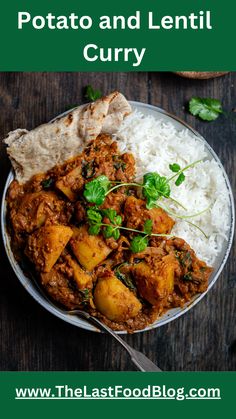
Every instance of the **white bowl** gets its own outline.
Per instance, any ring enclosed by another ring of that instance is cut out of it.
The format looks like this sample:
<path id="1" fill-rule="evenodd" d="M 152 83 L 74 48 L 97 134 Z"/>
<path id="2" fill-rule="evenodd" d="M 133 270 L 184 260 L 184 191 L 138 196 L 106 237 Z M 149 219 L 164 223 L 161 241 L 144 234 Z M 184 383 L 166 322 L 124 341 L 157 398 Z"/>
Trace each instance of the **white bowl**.
<path id="1" fill-rule="evenodd" d="M 202 299 L 214 284 L 222 271 L 230 252 L 233 239 L 235 222 L 235 213 L 233 195 L 229 181 L 224 169 L 218 157 L 203 137 L 185 123 L 174 116 L 157 107 L 137 102 L 130 102 L 132 108 L 142 112 L 144 115 L 152 115 L 156 118 L 166 121 L 171 121 L 175 126 L 179 130 L 186 128 L 192 132 L 205 145 L 208 156 L 216 161 L 222 172 L 229 193 L 230 203 L 230 226 L 224 246 L 214 265 L 214 271 L 210 278 L 208 288 L 205 293 L 195 296 L 192 301 L 188 303 L 182 308 L 175 308 L 170 310 L 158 319 L 150 326 L 136 332 L 146 331 L 163 325 L 176 319 L 185 313 Z M 14 177 L 13 171 L 11 171 L 7 179 L 3 193 L 1 209 L 1 225 L 3 240 L 7 255 L 10 263 L 16 275 L 21 283 L 33 298 L 47 310 L 56 316 L 69 323 L 81 328 L 91 331 L 98 331 L 95 327 L 89 324 L 86 320 L 82 320 L 74 315 L 67 314 L 52 303 L 40 293 L 40 290 L 34 282 L 27 277 L 15 259 L 11 250 L 10 241 L 6 226 L 6 196 L 7 190 Z M 60 117 L 71 111 L 69 111 L 59 116 Z M 125 332 L 116 332 L 119 333 L 127 333 Z"/>

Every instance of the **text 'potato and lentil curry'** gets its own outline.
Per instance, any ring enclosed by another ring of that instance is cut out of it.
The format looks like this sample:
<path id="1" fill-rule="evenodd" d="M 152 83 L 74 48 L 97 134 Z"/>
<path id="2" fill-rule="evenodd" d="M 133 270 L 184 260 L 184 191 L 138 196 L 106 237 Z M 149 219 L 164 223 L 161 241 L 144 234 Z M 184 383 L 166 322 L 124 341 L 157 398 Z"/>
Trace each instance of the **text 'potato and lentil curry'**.
<path id="1" fill-rule="evenodd" d="M 62 164 L 54 167 L 45 173 L 35 175 L 22 185 L 16 179 L 10 185 L 7 198 L 9 229 L 13 252 L 19 262 L 26 261 L 50 297 L 59 304 L 69 309 L 80 308 L 99 318 L 113 329 L 131 332 L 142 329 L 153 322 L 168 309 L 182 306 L 195 295 L 206 291 L 212 268 L 196 257 L 194 250 L 182 239 L 171 235 L 175 220 L 159 205 L 154 203 L 158 197 L 169 197 L 169 184 L 162 178 L 150 173 L 145 174 L 143 184 L 136 184 L 135 179 L 135 159 L 131 153 L 119 153 L 118 145 L 109 134 L 100 134 L 85 147 L 82 153 Z"/>

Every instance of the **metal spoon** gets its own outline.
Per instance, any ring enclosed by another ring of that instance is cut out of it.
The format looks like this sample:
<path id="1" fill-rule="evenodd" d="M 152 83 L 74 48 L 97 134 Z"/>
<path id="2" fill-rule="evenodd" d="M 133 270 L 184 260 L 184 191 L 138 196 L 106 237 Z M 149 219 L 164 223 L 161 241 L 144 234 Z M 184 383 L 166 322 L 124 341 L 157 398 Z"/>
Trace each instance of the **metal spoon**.
<path id="1" fill-rule="evenodd" d="M 136 365 L 137 369 L 143 372 L 162 372 L 162 370 L 157 366 L 142 353 L 136 350 L 131 347 L 117 334 L 113 330 L 96 318 L 88 313 L 84 311 L 75 309 L 70 311 L 60 308 L 60 310 L 66 313 L 71 315 L 75 315 L 81 318 L 86 320 L 93 325 L 95 325 L 100 331 L 104 331 L 109 334 L 120 343 L 123 347 L 127 351 L 131 358 L 131 361 Z M 45 299 L 52 305 L 57 309 L 59 308 L 49 299 L 44 290 L 37 282 L 32 274 L 31 278 L 38 290 Z"/>
<path id="2" fill-rule="evenodd" d="M 100 331 L 102 330 L 109 334 L 121 344 L 126 350 L 130 356 L 132 362 L 136 365 L 137 369 L 143 372 L 161 372 L 162 370 L 158 367 L 142 353 L 136 350 L 131 347 L 117 334 L 113 330 L 96 318 L 92 316 L 88 313 L 80 310 L 72 310 L 67 313 L 69 314 L 76 315 L 81 318 L 85 319 L 89 322 L 97 327 Z"/>

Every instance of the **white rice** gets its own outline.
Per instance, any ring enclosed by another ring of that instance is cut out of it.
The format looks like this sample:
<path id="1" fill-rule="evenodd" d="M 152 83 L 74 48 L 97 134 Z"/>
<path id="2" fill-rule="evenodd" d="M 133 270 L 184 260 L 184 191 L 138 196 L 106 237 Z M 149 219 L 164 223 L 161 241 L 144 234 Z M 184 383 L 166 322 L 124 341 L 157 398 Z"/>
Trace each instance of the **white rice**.
<path id="1" fill-rule="evenodd" d="M 177 188 L 173 180 L 171 184 L 171 196 L 177 200 L 186 207 L 187 211 L 175 205 L 170 200 L 165 203 L 172 211 L 182 215 L 192 215 L 210 207 L 206 212 L 189 220 L 199 226 L 209 238 L 205 238 L 200 231 L 183 220 L 177 219 L 173 231 L 175 235 L 186 240 L 200 258 L 210 265 L 214 266 L 214 262 L 224 246 L 229 228 L 229 196 L 226 184 L 221 169 L 215 160 L 209 159 L 209 155 L 203 142 L 186 129 L 178 131 L 172 122 L 165 122 L 152 116 L 145 116 L 139 112 L 135 111 L 124 120 L 116 136 L 119 141 L 120 152 L 132 152 L 136 159 L 137 171 L 137 180 L 140 180 L 145 173 L 155 171 L 164 176 L 169 177 L 174 174 L 169 169 L 169 163 L 178 163 L 182 168 L 196 160 L 204 159 L 204 161 L 189 169 L 185 172 L 186 180 Z"/>

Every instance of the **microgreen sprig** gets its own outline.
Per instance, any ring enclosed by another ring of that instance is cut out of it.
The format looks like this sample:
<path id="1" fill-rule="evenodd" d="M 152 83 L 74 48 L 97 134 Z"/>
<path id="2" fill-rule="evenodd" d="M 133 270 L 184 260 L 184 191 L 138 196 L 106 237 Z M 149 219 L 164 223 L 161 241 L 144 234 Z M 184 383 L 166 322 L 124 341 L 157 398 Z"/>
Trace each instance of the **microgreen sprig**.
<path id="1" fill-rule="evenodd" d="M 176 176 L 178 181 L 178 177 L 182 174 L 183 174 L 183 172 L 195 166 L 203 161 L 204 160 L 200 159 L 196 161 L 192 163 L 191 163 L 183 168 L 182 170 L 179 165 L 180 171 L 179 169 L 177 173 L 176 171 L 171 169 L 171 170 L 176 173 L 175 174 L 168 178 L 168 182 L 172 181 Z M 185 181 L 185 176 L 184 179 Z M 179 186 L 178 184 L 177 186 Z"/>
<path id="2" fill-rule="evenodd" d="M 84 196 L 87 201 L 94 204 L 99 205 L 103 204 L 107 195 L 115 190 L 119 188 L 128 186 L 131 187 L 138 187 L 142 188 L 143 195 L 146 200 L 146 205 L 147 209 L 155 208 L 157 200 L 163 197 L 171 200 L 186 210 L 184 206 L 175 199 L 170 196 L 171 189 L 170 188 L 170 181 L 177 177 L 175 184 L 178 186 L 185 180 L 185 176 L 183 172 L 201 162 L 203 160 L 199 160 L 192 163 L 181 169 L 179 165 L 175 163 L 169 166 L 170 168 L 175 174 L 168 178 L 160 175 L 156 172 L 152 172 L 146 173 L 143 177 L 143 183 L 139 183 L 135 182 L 127 183 L 122 182 L 111 187 L 111 183 L 118 183 L 110 181 L 104 174 L 98 177 L 89 182 L 85 185 Z"/>
<path id="3" fill-rule="evenodd" d="M 130 248 L 133 253 L 138 253 L 144 251 L 148 245 L 149 240 L 149 236 L 152 235 L 152 227 L 153 223 L 151 219 L 147 219 L 144 224 L 144 233 L 146 233 L 144 236 L 140 235 L 135 236 L 132 240 L 130 244 Z"/>
<path id="4" fill-rule="evenodd" d="M 184 172 L 188 169 L 202 162 L 202 160 L 198 160 L 181 169 L 180 165 L 176 163 L 170 164 L 169 167 L 174 174 L 168 178 L 160 175 L 156 172 L 145 173 L 142 183 L 133 182 L 129 183 L 124 183 L 116 181 L 110 181 L 105 175 L 101 175 L 89 182 L 85 184 L 84 195 L 85 199 L 89 202 L 99 206 L 103 204 L 108 194 L 121 187 L 138 187 L 142 189 L 143 195 L 146 201 L 146 205 L 147 209 L 151 209 L 157 207 L 164 209 L 167 213 L 177 218 L 183 219 L 190 224 L 194 226 L 206 237 L 206 235 L 200 227 L 189 221 L 187 219 L 195 217 L 207 211 L 209 208 L 193 215 L 179 215 L 171 211 L 168 207 L 157 204 L 157 200 L 162 201 L 164 197 L 170 200 L 185 210 L 187 209 L 179 202 L 170 196 L 171 191 L 170 182 L 176 178 L 175 185 L 178 186 L 184 182 L 185 178 Z M 89 233 L 97 235 L 101 230 L 105 238 L 113 237 L 116 241 L 119 238 L 121 229 L 143 234 L 134 238 L 131 243 L 131 250 L 145 248 L 148 243 L 148 238 L 150 235 L 159 236 L 164 236 L 169 237 L 170 235 L 153 234 L 149 232 L 143 237 L 146 230 L 144 225 L 144 231 L 141 231 L 121 226 L 122 222 L 121 216 L 117 215 L 116 211 L 112 209 L 104 209 L 90 208 L 87 212 L 87 216 L 89 224 Z M 104 217 L 108 218 L 111 224 L 102 223 Z M 112 186 L 115 182 L 116 186 Z"/>
<path id="5" fill-rule="evenodd" d="M 87 210 L 87 219 L 89 226 L 89 234 L 94 235 L 98 235 L 101 231 L 105 238 L 113 237 L 116 241 L 120 236 L 120 230 L 131 231 L 129 232 L 140 233 L 131 240 L 130 246 L 130 250 L 134 253 L 140 252 L 144 250 L 148 246 L 149 237 L 153 236 L 158 237 L 172 237 L 172 235 L 166 234 L 160 234 L 152 233 L 152 225 L 153 223 L 151 219 L 147 219 L 144 224 L 144 228 L 143 231 L 122 226 L 122 217 L 117 214 L 116 210 L 112 209 L 105 209 L 91 208 Z M 112 224 L 102 222 L 104 217 L 107 217 Z"/>

